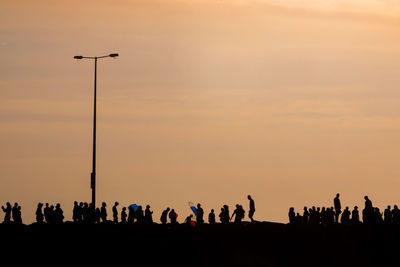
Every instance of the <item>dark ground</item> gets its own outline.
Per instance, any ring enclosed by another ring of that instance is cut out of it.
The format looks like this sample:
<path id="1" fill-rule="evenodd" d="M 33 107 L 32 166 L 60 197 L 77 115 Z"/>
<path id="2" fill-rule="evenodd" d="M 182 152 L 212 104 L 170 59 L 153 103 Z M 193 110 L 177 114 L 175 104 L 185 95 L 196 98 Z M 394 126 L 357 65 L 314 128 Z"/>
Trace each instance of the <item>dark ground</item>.
<path id="1" fill-rule="evenodd" d="M 27 262 L 33 265 L 69 266 L 74 265 L 101 266 L 160 266 L 280 266 L 400 266 L 400 225 L 380 225 L 376 226 L 358 225 L 333 225 L 329 226 L 319 225 L 287 225 L 263 222 L 251 224 L 207 225 L 193 228 L 186 225 L 165 226 L 156 224 L 151 226 L 131 225 L 78 225 L 70 223 L 59 225 L 0 225 L 1 261 L 9 258 L 19 263 Z"/>

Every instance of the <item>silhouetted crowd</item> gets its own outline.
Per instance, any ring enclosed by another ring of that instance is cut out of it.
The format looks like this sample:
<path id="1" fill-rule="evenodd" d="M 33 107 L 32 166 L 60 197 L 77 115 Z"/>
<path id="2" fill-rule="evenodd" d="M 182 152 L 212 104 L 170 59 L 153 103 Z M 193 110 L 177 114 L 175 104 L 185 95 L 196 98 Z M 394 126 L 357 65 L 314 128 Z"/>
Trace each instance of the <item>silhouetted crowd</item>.
<path id="1" fill-rule="evenodd" d="M 131 224 L 135 223 L 144 224 L 153 224 L 153 211 L 150 210 L 150 205 L 146 205 L 146 208 L 143 210 L 142 206 L 133 205 L 126 207 L 122 207 L 120 214 L 118 210 L 119 203 L 115 202 L 112 208 L 112 220 L 108 220 L 107 205 L 104 201 L 100 208 L 96 207 L 91 203 L 74 201 L 72 219 L 74 223 L 97 224 L 103 223 L 118 224 Z M 63 211 L 59 202 L 55 207 L 46 203 L 44 208 L 42 203 L 38 203 L 36 211 L 36 223 L 60 224 L 64 222 L 64 218 Z M 236 207 L 231 216 L 228 205 L 223 206 L 219 214 L 219 219 L 222 224 L 226 224 L 232 221 L 236 223 L 241 223 L 245 216 L 245 211 L 242 205 L 236 204 Z M 6 207 L 2 206 L 2 209 L 5 214 L 3 223 L 17 223 L 22 224 L 21 213 L 21 208 L 16 202 L 13 208 L 8 201 Z M 190 214 L 183 222 L 192 226 L 205 223 L 204 215 L 204 211 L 200 203 L 191 210 L 196 214 Z M 161 224 L 178 224 L 178 215 L 174 209 L 167 207 L 161 214 L 160 220 Z M 248 216 L 252 223 L 254 221 L 253 216 L 255 212 L 255 204 L 253 199 L 248 194 L 249 206 L 249 212 Z M 208 215 L 208 224 L 216 224 L 216 215 L 213 208 Z"/>
<path id="2" fill-rule="evenodd" d="M 298 212 L 296 213 L 293 207 L 290 208 L 288 215 L 290 224 L 325 224 L 327 225 L 336 223 L 349 224 L 357 224 L 361 223 L 359 211 L 358 207 L 355 205 L 352 211 L 346 206 L 344 210 L 341 209 L 340 194 L 337 194 L 333 201 L 334 205 L 330 207 L 314 207 L 310 208 L 304 207 L 302 216 Z M 383 223 L 388 224 L 400 224 L 400 211 L 395 204 L 392 210 L 390 205 L 382 213 L 379 208 L 373 206 L 372 201 L 366 196 L 364 197 L 365 205 L 361 215 L 363 224 L 379 224 Z"/>
<path id="3" fill-rule="evenodd" d="M 393 209 L 388 205 L 382 214 L 379 208 L 373 206 L 372 201 L 366 196 L 364 197 L 365 205 L 360 217 L 359 207 L 355 206 L 351 212 L 348 206 L 343 211 L 341 205 L 340 196 L 338 193 L 333 201 L 333 206 L 329 207 L 304 207 L 302 214 L 296 213 L 293 207 L 289 208 L 289 224 L 312 224 L 310 225 L 322 224 L 327 225 L 336 223 L 349 224 L 357 224 L 361 223 L 361 217 L 364 224 L 378 224 L 382 223 L 391 224 L 400 224 L 400 211 L 397 205 L 394 205 Z M 74 201 L 72 219 L 74 223 L 97 224 L 103 223 L 124 224 L 128 223 L 153 224 L 153 212 L 148 204 L 144 210 L 141 205 L 134 205 L 123 207 L 120 212 L 118 211 L 119 203 L 115 202 L 112 208 L 112 219 L 108 220 L 107 205 L 104 201 L 101 206 L 96 208 L 92 203 Z M 64 222 L 64 218 L 63 211 L 60 204 L 53 205 L 38 203 L 36 211 L 36 223 L 60 224 Z M 231 215 L 227 204 L 223 206 L 218 214 L 219 220 L 223 225 L 232 222 L 237 223 L 241 223 L 245 217 L 245 211 L 242 205 L 237 204 Z M 13 207 L 8 201 L 2 208 L 5 215 L 3 223 L 9 223 L 22 224 L 21 210 L 21 206 L 16 202 Z M 185 218 L 184 223 L 194 226 L 205 223 L 204 214 L 204 210 L 199 202 L 196 207 L 191 207 L 194 212 Z M 178 215 L 173 208 L 167 207 L 161 214 L 160 220 L 161 224 L 178 224 Z M 254 221 L 253 217 L 255 210 L 255 206 L 254 201 L 249 194 L 249 211 L 248 216 L 252 223 Z M 208 224 L 216 224 L 216 215 L 213 208 L 208 215 Z"/>

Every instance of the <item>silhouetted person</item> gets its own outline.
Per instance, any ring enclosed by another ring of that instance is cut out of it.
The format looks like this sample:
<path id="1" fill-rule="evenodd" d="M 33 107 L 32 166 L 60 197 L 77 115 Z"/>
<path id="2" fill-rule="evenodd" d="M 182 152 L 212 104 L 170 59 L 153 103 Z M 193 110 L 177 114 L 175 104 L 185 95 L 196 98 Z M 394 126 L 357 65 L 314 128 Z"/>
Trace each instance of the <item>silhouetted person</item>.
<path id="1" fill-rule="evenodd" d="M 316 214 L 316 223 L 319 224 L 322 222 L 322 219 L 320 219 L 324 217 L 325 216 L 326 217 L 326 214 L 321 214 L 321 210 L 320 207 L 317 207 Z M 326 221 L 326 219 L 325 217 L 325 221 Z"/>
<path id="2" fill-rule="evenodd" d="M 186 224 L 190 225 L 191 221 L 192 221 L 193 215 L 191 214 L 188 216 L 187 216 L 184 222 Z"/>
<path id="3" fill-rule="evenodd" d="M 394 205 L 394 207 L 392 211 L 392 222 L 395 224 L 400 224 L 400 210 L 399 210 L 397 205 Z"/>
<path id="4" fill-rule="evenodd" d="M 297 224 L 301 224 L 302 222 L 302 215 L 301 217 L 300 213 L 296 213 L 295 223 Z"/>
<path id="5" fill-rule="evenodd" d="M 77 201 L 74 201 L 73 212 L 73 222 L 76 223 L 79 221 L 79 206 Z"/>
<path id="6" fill-rule="evenodd" d="M 18 206 L 18 223 L 22 224 L 23 223 L 22 220 L 22 213 L 21 206 Z"/>
<path id="7" fill-rule="evenodd" d="M 227 221 L 225 221 L 225 212 L 223 207 L 222 207 L 220 212 L 219 214 L 220 222 L 224 224 L 225 223 L 227 223 Z"/>
<path id="8" fill-rule="evenodd" d="M 200 203 L 198 203 L 197 206 L 197 213 L 196 218 L 197 224 L 203 224 L 204 222 L 204 212 L 202 208 Z"/>
<path id="9" fill-rule="evenodd" d="M 61 224 L 62 223 L 63 223 L 64 216 L 63 213 L 63 209 L 62 211 L 61 207 L 59 203 L 57 203 L 54 213 L 54 219 L 55 223 Z"/>
<path id="10" fill-rule="evenodd" d="M 10 203 L 8 201 L 6 204 L 6 207 L 2 206 L 2 209 L 5 214 L 3 223 L 10 223 L 11 221 L 11 215 L 12 207 Z"/>
<path id="11" fill-rule="evenodd" d="M 166 224 L 167 222 L 167 217 L 170 210 L 169 206 L 167 209 L 163 211 L 161 216 L 160 219 L 160 220 L 162 224 Z"/>
<path id="12" fill-rule="evenodd" d="M 242 207 L 240 207 L 242 206 L 238 204 L 237 203 L 236 208 L 232 214 L 231 218 L 229 219 L 233 220 L 232 219 L 235 215 L 235 219 L 234 222 L 236 223 L 240 223 L 241 221 L 244 217 L 244 211 Z"/>
<path id="13" fill-rule="evenodd" d="M 308 224 L 309 220 L 309 212 L 307 207 L 304 207 L 302 223 L 304 224 Z"/>
<path id="14" fill-rule="evenodd" d="M 120 204 L 117 202 L 116 201 L 112 209 L 113 215 L 113 221 L 116 225 L 118 222 L 118 213 L 117 206 Z"/>
<path id="15" fill-rule="evenodd" d="M 291 224 L 295 224 L 295 219 L 296 215 L 293 207 L 290 207 L 288 215 L 289 219 L 289 223 Z"/>
<path id="16" fill-rule="evenodd" d="M 79 223 L 83 222 L 83 211 L 84 203 L 82 202 L 80 202 L 78 207 L 77 210 L 77 215 L 78 221 Z"/>
<path id="17" fill-rule="evenodd" d="M 139 205 L 137 211 L 135 212 L 136 214 L 137 222 L 142 224 L 143 222 L 144 224 L 144 214 L 143 209 L 141 205 Z"/>
<path id="18" fill-rule="evenodd" d="M 379 224 L 383 223 L 383 219 L 382 214 L 380 211 L 380 209 L 376 207 L 374 210 L 374 222 L 378 224 Z"/>
<path id="19" fill-rule="evenodd" d="M 374 221 L 376 221 L 374 217 L 375 217 L 375 211 L 372 204 L 371 200 L 366 196 L 364 197 L 365 201 L 365 207 L 363 211 L 363 222 L 368 224 L 369 223 L 374 223 Z"/>
<path id="20" fill-rule="evenodd" d="M 96 224 L 100 224 L 101 220 L 101 213 L 100 208 L 96 208 L 95 211 L 95 221 L 94 221 Z"/>
<path id="21" fill-rule="evenodd" d="M 89 223 L 90 221 L 90 211 L 89 204 L 86 202 L 84 202 L 81 210 L 82 214 L 82 219 L 84 223 Z"/>
<path id="22" fill-rule="evenodd" d="M 132 205 L 128 207 L 128 223 L 130 224 L 134 223 L 135 216 L 135 212 L 132 206 Z"/>
<path id="23" fill-rule="evenodd" d="M 329 224 L 334 224 L 336 219 L 335 220 L 336 213 L 334 209 L 332 208 L 334 207 L 331 207 L 326 210 L 326 223 Z"/>
<path id="24" fill-rule="evenodd" d="M 392 222 L 392 214 L 391 207 L 392 206 L 388 205 L 384 212 L 384 222 L 387 224 L 391 224 Z"/>
<path id="25" fill-rule="evenodd" d="M 318 224 L 320 220 L 319 215 L 319 211 L 318 213 L 315 206 L 314 206 L 311 208 L 309 222 L 312 224 Z"/>
<path id="26" fill-rule="evenodd" d="M 372 209 L 373 207 L 371 200 L 369 200 L 368 196 L 366 196 L 364 197 L 365 201 L 365 209 Z"/>
<path id="27" fill-rule="evenodd" d="M 18 220 L 18 203 L 15 203 L 12 209 L 12 217 L 14 222 L 17 222 Z"/>
<path id="28" fill-rule="evenodd" d="M 126 211 L 126 207 L 123 207 L 121 213 L 121 223 L 125 224 L 126 222 L 127 215 Z"/>
<path id="29" fill-rule="evenodd" d="M 354 206 L 354 208 L 352 212 L 351 219 L 352 223 L 357 224 L 360 222 L 359 215 L 358 207 L 356 206 Z"/>
<path id="30" fill-rule="evenodd" d="M 341 219 L 341 223 L 344 224 L 349 224 L 350 222 L 350 218 L 351 212 L 349 211 L 349 207 L 346 207 L 342 214 Z"/>
<path id="31" fill-rule="evenodd" d="M 224 213 L 223 217 L 224 219 L 224 223 L 229 223 L 230 218 L 229 207 L 228 205 L 224 205 L 223 208 L 224 209 Z"/>
<path id="32" fill-rule="evenodd" d="M 90 203 L 89 208 L 89 222 L 91 223 L 95 223 L 96 219 L 96 209 L 94 204 L 92 203 Z"/>
<path id="33" fill-rule="evenodd" d="M 215 224 L 215 216 L 214 209 L 211 209 L 211 211 L 208 216 L 208 220 L 209 224 Z"/>
<path id="34" fill-rule="evenodd" d="M 45 204 L 44 213 L 46 223 L 50 223 L 50 210 L 49 203 L 47 203 Z"/>
<path id="35" fill-rule="evenodd" d="M 318 220 L 318 223 L 325 224 L 329 223 L 328 222 L 328 218 L 329 212 L 328 210 L 329 208 L 322 207 L 318 217 L 320 217 L 316 220 Z M 316 209 L 319 210 L 319 209 L 320 208 Z"/>
<path id="36" fill-rule="evenodd" d="M 150 210 L 150 205 L 147 205 L 145 211 L 145 223 L 147 224 L 151 224 L 153 223 L 153 219 L 152 217 L 153 211 Z"/>
<path id="37" fill-rule="evenodd" d="M 175 211 L 174 210 L 173 208 L 169 213 L 170 223 L 172 224 L 176 224 L 177 222 L 177 215 Z"/>
<path id="38" fill-rule="evenodd" d="M 36 211 L 36 222 L 39 223 L 43 223 L 44 219 L 44 216 L 42 211 L 43 203 L 38 203 Z"/>
<path id="39" fill-rule="evenodd" d="M 105 223 L 107 222 L 107 213 L 106 206 L 107 206 L 105 202 L 102 202 L 102 205 L 100 211 L 100 217 L 102 222 Z"/>
<path id="40" fill-rule="evenodd" d="M 252 223 L 253 221 L 254 223 L 253 215 L 254 217 L 255 209 L 255 203 L 251 196 L 249 195 L 248 194 L 249 206 L 249 213 L 248 215 Z"/>
<path id="41" fill-rule="evenodd" d="M 335 222 L 338 223 L 339 223 L 339 216 L 341 213 L 341 205 L 340 198 L 339 200 L 340 195 L 341 194 L 337 193 L 335 198 L 334 199 L 335 216 Z"/>
<path id="42" fill-rule="evenodd" d="M 315 224 L 316 219 L 315 216 L 316 218 L 315 212 L 315 208 L 314 206 L 311 208 L 309 208 L 309 216 L 308 223 L 311 224 Z"/>

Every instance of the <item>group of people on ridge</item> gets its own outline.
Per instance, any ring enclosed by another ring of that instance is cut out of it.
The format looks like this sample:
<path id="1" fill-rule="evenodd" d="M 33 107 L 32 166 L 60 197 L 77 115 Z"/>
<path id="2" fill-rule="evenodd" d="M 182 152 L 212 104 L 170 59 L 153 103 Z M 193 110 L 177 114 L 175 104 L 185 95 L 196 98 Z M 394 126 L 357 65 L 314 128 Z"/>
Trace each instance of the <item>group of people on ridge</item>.
<path id="1" fill-rule="evenodd" d="M 73 207 L 73 213 L 72 218 L 74 223 L 86 223 L 93 224 L 106 223 L 123 224 L 128 223 L 153 224 L 153 212 L 148 204 L 144 211 L 142 206 L 131 205 L 131 206 L 122 208 L 119 215 L 118 209 L 119 203 L 115 202 L 112 208 L 112 220 L 108 220 L 107 205 L 104 201 L 100 208 L 95 208 L 93 204 L 89 204 L 86 202 L 79 202 L 75 201 Z M 55 207 L 46 203 L 43 209 L 43 203 L 38 203 L 36 211 L 36 223 L 58 224 L 63 223 L 64 219 L 63 211 L 59 202 Z M 229 223 L 234 218 L 234 223 L 241 223 L 245 216 L 245 211 L 242 205 L 237 204 L 235 209 L 230 216 L 228 204 L 223 206 L 219 215 L 220 222 L 224 224 Z M 21 208 L 16 202 L 13 208 L 7 201 L 6 207 L 1 206 L 5 214 L 4 223 L 18 223 L 22 224 L 21 213 Z M 200 203 L 195 207 L 196 215 L 190 214 L 184 222 L 188 224 L 192 223 L 201 224 L 205 223 L 204 216 L 204 211 Z M 178 224 L 178 215 L 175 210 L 168 207 L 162 213 L 160 218 L 161 224 L 167 224 L 169 219 L 170 224 Z M 255 204 L 253 199 L 248 194 L 249 206 L 249 219 L 254 222 L 253 216 L 255 212 Z M 216 223 L 216 216 L 213 208 L 208 215 L 208 223 L 212 224 Z M 11 222 L 11 216 L 13 220 Z"/>
<path id="2" fill-rule="evenodd" d="M 303 214 L 295 213 L 294 207 L 290 207 L 288 215 L 290 224 L 332 224 L 336 223 L 349 224 L 356 224 L 361 223 L 358 206 L 354 206 L 352 212 L 347 205 L 343 211 L 342 210 L 340 199 L 340 194 L 338 193 L 334 199 L 332 207 L 314 207 L 310 208 L 304 207 Z M 379 208 L 373 207 L 372 202 L 366 195 L 364 198 L 365 202 L 365 206 L 362 212 L 362 222 L 365 224 L 376 224 L 383 223 L 392 224 L 390 223 L 400 224 L 400 210 L 396 204 L 392 210 L 390 205 L 385 210 L 382 215 Z"/>

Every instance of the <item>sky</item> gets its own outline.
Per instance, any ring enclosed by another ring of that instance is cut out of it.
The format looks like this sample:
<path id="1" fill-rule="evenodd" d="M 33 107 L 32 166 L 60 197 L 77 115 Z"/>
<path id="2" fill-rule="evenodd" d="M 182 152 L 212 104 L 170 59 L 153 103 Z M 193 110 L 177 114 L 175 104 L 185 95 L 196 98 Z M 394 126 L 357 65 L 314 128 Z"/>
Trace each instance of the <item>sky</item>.
<path id="1" fill-rule="evenodd" d="M 73 61 L 74 55 L 95 56 L 119 53 L 121 57 L 100 59 L 98 65 L 97 191 L 97 204 L 106 201 L 110 210 L 113 202 L 119 201 L 122 207 L 134 203 L 152 206 L 156 222 L 166 206 L 176 209 L 180 223 L 191 213 L 187 202 L 201 203 L 207 215 L 211 207 L 218 211 L 224 205 L 242 204 L 248 211 L 247 195 L 251 193 L 256 203 L 255 219 L 263 221 L 287 222 L 288 209 L 292 206 L 300 212 L 304 206 L 332 206 L 335 193 L 341 193 L 342 206 L 363 206 L 363 196 L 368 195 L 374 204 L 382 208 L 399 203 L 400 108 L 400 2 L 388 0 L 285 0 L 58 0 L 14 1 L 0 0 L 0 129 L 0 203 L 17 202 L 21 205 L 24 223 L 32 223 L 37 202 L 61 203 L 66 219 L 71 220 L 73 200 L 90 202 L 93 102 L 93 61 Z"/>

